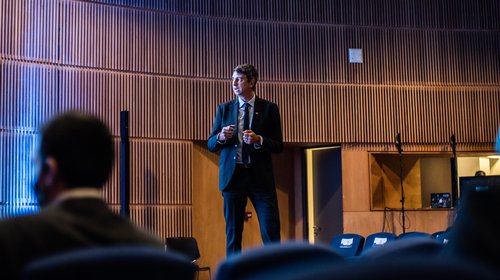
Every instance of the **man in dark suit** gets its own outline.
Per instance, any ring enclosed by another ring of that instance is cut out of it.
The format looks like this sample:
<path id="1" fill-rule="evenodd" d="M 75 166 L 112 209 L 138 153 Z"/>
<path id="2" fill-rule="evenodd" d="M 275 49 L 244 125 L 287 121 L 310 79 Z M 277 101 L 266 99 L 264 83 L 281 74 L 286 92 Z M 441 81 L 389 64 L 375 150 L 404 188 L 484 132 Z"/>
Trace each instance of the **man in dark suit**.
<path id="1" fill-rule="evenodd" d="M 163 250 L 163 244 L 153 236 L 137 227 L 127 220 L 113 213 L 101 198 L 101 189 L 111 172 L 114 156 L 112 139 L 106 126 L 95 117 L 75 112 L 69 112 L 56 117 L 41 130 L 41 142 L 36 163 L 39 171 L 35 189 L 42 210 L 36 214 L 6 219 L 0 223 L 0 271 L 3 279 L 19 278 L 22 268 L 31 260 L 56 253 L 84 247 L 126 244 L 147 245 Z"/>
<path id="2" fill-rule="evenodd" d="M 218 105 L 216 116 L 211 134 L 208 139 L 208 149 L 212 152 L 220 152 L 220 164 L 219 187 L 224 199 L 224 214 L 226 222 L 226 251 L 227 255 L 241 251 L 242 235 L 247 198 L 250 199 L 257 213 L 262 239 L 264 243 L 280 241 L 280 225 L 278 205 L 272 163 L 271 153 L 280 153 L 283 148 L 279 110 L 276 104 L 260 98 L 255 95 L 255 90 L 258 77 L 257 70 L 251 65 L 245 64 L 233 68 L 232 87 L 236 96 L 234 100 Z"/>

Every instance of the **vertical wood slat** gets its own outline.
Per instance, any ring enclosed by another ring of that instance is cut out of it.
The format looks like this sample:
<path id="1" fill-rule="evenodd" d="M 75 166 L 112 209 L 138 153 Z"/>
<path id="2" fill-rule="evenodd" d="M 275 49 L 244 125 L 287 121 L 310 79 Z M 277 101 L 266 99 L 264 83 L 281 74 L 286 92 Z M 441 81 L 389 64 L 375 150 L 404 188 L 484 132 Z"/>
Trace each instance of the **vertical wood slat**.
<path id="1" fill-rule="evenodd" d="M 467 27 L 480 28 L 493 28 L 499 26 L 498 13 L 499 3 L 494 0 L 462 1 L 458 2 L 452 0 L 418 1 L 385 0 L 375 2 L 367 0 L 353 2 L 352 0 L 326 1 L 316 1 L 310 4 L 299 0 L 291 0 L 284 3 L 279 0 L 256 0 L 251 7 L 229 0 L 220 0 L 215 4 L 200 0 L 146 1 L 101 0 L 92 2 L 98 2 L 140 9 L 145 9 L 178 14 L 186 14 L 192 16 L 234 17 L 249 20 L 305 22 L 316 22 L 332 24 L 359 25 L 366 25 L 433 28 L 437 27 L 446 28 L 463 28 Z M 483 17 L 475 16 L 479 12 Z"/>
<path id="2" fill-rule="evenodd" d="M 36 134 L 30 132 L 16 131 L 0 131 L 0 217 L 7 217 L 28 214 L 36 212 L 39 208 L 36 202 L 33 187 L 36 169 L 33 163 L 34 147 L 38 141 Z"/>
<path id="3" fill-rule="evenodd" d="M 69 48 L 62 49 L 62 53 L 69 53 L 76 52 L 78 59 L 74 61 L 70 60 L 64 60 L 70 64 L 108 68 L 113 66 L 107 63 L 105 64 L 102 59 L 96 58 L 102 56 L 101 50 L 114 49 L 104 45 L 97 44 L 95 47 L 96 37 L 103 36 L 103 33 L 110 31 L 99 28 L 99 24 L 94 24 L 95 21 L 87 21 L 82 14 L 89 13 L 94 15 L 97 19 L 101 18 L 103 14 L 109 15 L 110 13 L 111 18 L 124 14 L 133 19 L 132 24 L 122 20 L 118 22 L 112 22 L 111 26 L 122 30 L 135 29 L 137 25 L 144 25 L 144 28 L 148 30 L 153 26 L 159 22 L 164 22 L 161 18 L 170 18 L 178 24 L 173 26 L 185 30 L 194 31 L 188 33 L 198 34 L 192 37 L 196 37 L 200 36 L 197 22 L 195 20 L 191 21 L 187 18 L 178 17 L 176 20 L 174 16 L 169 14 L 153 13 L 154 15 L 150 21 L 143 23 L 145 12 L 108 6 L 104 7 L 93 4 L 97 7 L 93 10 L 91 5 L 83 2 L 77 2 L 65 1 L 64 6 L 73 5 L 76 10 L 76 14 L 82 22 L 72 28 L 63 30 L 72 34 L 79 34 L 77 40 L 68 40 L 77 42 L 75 49 Z M 126 69 L 158 73 L 168 73 L 177 72 L 186 73 L 189 69 L 194 70 L 194 68 L 185 68 L 186 65 L 191 64 L 190 59 L 192 56 L 192 52 L 176 51 L 176 56 L 182 57 L 185 62 L 180 64 L 171 63 L 169 69 L 162 70 L 159 66 L 162 64 L 154 65 L 147 64 L 152 63 L 150 59 L 140 59 L 137 54 L 139 49 L 144 49 L 141 42 L 159 40 L 165 42 L 171 42 L 168 37 L 163 36 L 159 38 L 153 36 L 159 34 L 144 34 L 140 36 L 134 30 L 130 36 L 127 32 L 124 33 L 125 37 L 120 39 L 119 43 L 113 46 L 122 46 L 124 50 L 119 60 L 122 61 L 116 69 Z M 418 67 L 413 73 L 430 73 L 423 69 L 440 69 L 439 64 L 441 60 L 424 59 L 423 54 L 416 56 L 410 60 L 402 52 L 396 56 L 400 58 L 396 61 L 401 61 L 406 63 L 393 63 L 391 69 L 402 76 L 397 79 L 389 82 L 415 81 L 415 79 L 408 77 L 407 71 L 412 68 L 407 66 L 417 62 Z M 485 32 L 477 32 L 473 31 L 469 32 L 455 32 L 443 30 L 439 32 L 439 37 L 446 36 L 446 33 L 455 34 L 462 36 L 466 36 L 463 41 L 462 39 L 452 41 L 453 46 L 450 47 L 451 52 L 442 53 L 445 57 L 448 53 L 456 57 L 452 50 L 461 49 L 456 47 L 465 42 L 477 43 L 478 53 L 484 53 L 487 49 L 482 50 L 484 44 L 478 43 L 482 40 L 492 41 L 490 40 L 498 40 L 498 34 L 488 35 L 481 35 Z M 408 45 L 404 49 L 412 50 L 415 42 L 426 43 L 422 47 L 433 49 L 432 54 L 438 53 L 432 46 L 433 40 L 421 40 L 422 31 L 407 30 L 409 31 L 402 30 L 400 36 L 388 41 L 391 42 L 397 41 Z M 486 77 L 492 77 L 485 82 L 490 83 L 497 83 L 494 74 L 496 69 L 491 69 L 488 64 L 496 60 L 487 58 L 487 56 L 480 56 L 481 64 L 486 64 L 487 67 L 479 67 L 478 71 L 483 71 L 480 69 L 493 70 L 483 74 L 465 75 L 460 79 L 469 84 L 468 78 L 480 81 Z M 325 34 L 323 26 L 316 27 L 311 25 L 311 28 L 302 28 L 295 29 L 298 35 L 302 34 L 304 29 L 310 34 L 314 34 L 313 38 L 320 38 L 319 42 L 323 42 L 321 34 Z M 162 57 L 162 53 L 170 53 L 168 45 L 163 44 L 163 47 L 153 50 L 154 54 L 149 55 L 150 51 L 145 51 L 149 56 Z M 307 65 L 308 61 L 320 61 L 317 55 L 328 53 L 328 51 L 318 51 L 307 55 L 312 55 L 312 59 L 303 60 L 302 63 L 293 64 L 294 65 Z M 373 71 L 367 76 L 368 71 L 363 71 L 362 76 L 369 77 L 369 79 L 363 78 L 363 82 L 370 82 L 378 79 L 372 75 L 381 75 L 382 71 Z M 306 67 L 312 70 L 310 75 L 303 78 L 299 76 L 293 77 L 300 80 L 310 80 L 314 81 L 314 77 L 316 77 L 316 67 Z M 262 28 L 266 29 L 273 28 L 273 24 L 266 25 L 260 24 L 258 25 L 248 25 L 246 28 L 256 29 L 258 31 Z M 473 61 L 469 61 L 461 67 L 464 73 L 472 67 L 475 67 Z M 179 50 L 183 50 L 182 46 L 187 46 L 185 38 L 181 36 L 180 45 L 174 45 L 175 49 Z M 369 29 L 356 27 L 347 28 L 351 34 L 355 30 L 366 31 L 366 34 L 370 34 Z M 345 53 L 346 46 L 344 45 L 339 48 L 335 49 L 335 53 Z M 435 75 L 423 80 L 432 83 L 434 78 L 443 76 L 445 75 Z M 223 71 L 217 69 L 211 72 L 221 78 Z M 126 61 L 132 61 L 132 65 L 137 65 L 131 68 L 126 65 Z M 304 54 L 304 46 L 299 46 L 298 52 Z M 228 41 L 230 38 L 223 37 L 216 41 Z M 368 49 L 366 53 L 372 53 L 376 55 L 377 51 Z M 320 50 L 327 50 L 332 49 L 328 46 L 323 46 Z M 293 40 L 301 42 L 305 41 L 299 37 Z M 134 48 L 129 48 L 129 40 L 133 43 Z M 140 66 L 138 61 L 145 61 L 144 65 Z M 296 67 L 288 67 L 284 69 L 299 69 Z M 179 32 L 174 32 L 172 36 L 178 36 Z M 312 46 L 318 46 L 323 43 L 317 43 Z M 466 44 L 466 50 L 472 49 Z M 264 53 L 263 57 L 272 57 Z M 307 71 L 297 71 L 300 73 L 307 73 Z M 96 50 L 90 53 L 86 53 L 90 50 Z M 213 51 L 209 57 L 214 57 Z M 82 60 L 82 57 L 86 57 L 85 61 Z M 121 25 L 115 27 L 115 23 Z M 169 61 L 175 61 L 175 59 L 169 59 Z M 404 65 L 404 68 L 400 69 L 401 65 Z M 304 55 L 300 55 L 299 58 L 304 57 Z M 260 64 L 268 65 L 268 63 L 262 63 Z M 176 69 L 177 66 L 181 66 L 181 68 Z M 297 26 L 302 26 L 298 22 Z M 264 50 L 269 49 L 264 46 Z M 260 60 L 256 56 L 256 61 Z M 282 63 L 287 61 L 278 61 Z M 476 70 L 472 73 L 478 73 Z M 348 79 L 343 82 L 349 82 Z M 96 40 L 99 42 L 105 42 L 103 41 Z M 432 61 L 436 61 L 434 65 Z M 274 69 L 272 67 L 267 69 Z M 390 45 L 385 47 L 391 47 Z M 66 4 L 68 2 L 71 4 Z"/>
<path id="4" fill-rule="evenodd" d="M 130 168 L 131 184 L 130 197 L 131 219 L 139 225 L 144 227 L 161 237 L 169 236 L 175 234 L 189 234 L 191 230 L 192 178 L 191 162 L 192 158 L 192 142 L 187 142 L 148 140 L 131 139 L 131 164 Z M 119 154 L 115 154 L 115 163 L 111 177 L 103 189 L 103 195 L 107 202 L 113 205 L 120 205 L 120 187 Z M 119 143 L 118 138 L 115 142 L 115 151 L 119 151 Z"/>
<path id="5" fill-rule="evenodd" d="M 228 89 L 228 82 L 197 81 L 194 85 L 182 80 L 167 78 L 104 72 L 83 71 L 72 69 L 61 71 L 61 96 L 55 95 L 55 67 L 39 67 L 32 64 L 5 61 L 1 67 L 8 73 L 2 76 L 4 91 L 1 113 L 4 127 L 23 127 L 34 130 L 39 123 L 60 110 L 81 109 L 95 113 L 110 123 L 114 135 L 118 135 L 120 110 L 131 110 L 133 120 L 131 128 L 133 137 L 177 139 L 195 139 L 204 140 L 210 131 L 215 112 L 216 104 L 234 98 Z M 374 131 L 365 112 L 384 107 L 384 87 L 376 87 L 320 85 L 292 85 L 281 91 L 276 85 L 261 81 L 262 96 L 278 103 L 283 114 L 284 134 L 286 142 L 373 142 L 377 135 L 387 135 L 381 141 L 390 141 L 395 128 L 387 116 L 379 131 Z M 499 109 L 498 102 L 499 90 L 494 88 L 471 87 L 457 88 L 431 87 L 394 88 L 395 92 L 401 94 L 403 103 L 395 103 L 400 113 L 392 117 L 403 122 L 396 127 L 401 131 L 407 131 L 406 136 L 410 142 L 442 143 L 447 141 L 446 135 L 452 134 L 450 127 L 463 128 L 464 142 L 492 142 L 495 137 Z M 298 130 L 293 127 L 298 123 L 306 123 L 311 130 Z M 456 106 L 444 111 L 446 105 L 457 98 Z M 468 114 L 463 118 L 451 122 L 456 114 Z M 42 102 L 40 107 L 30 106 L 35 102 Z M 36 122 L 31 118 L 26 115 L 39 116 Z M 191 127 L 202 127 L 194 133 Z M 14 106 L 15 112 L 5 106 Z M 328 137 L 324 135 L 325 131 L 330 132 Z M 213 90 L 203 92 L 201 88 Z M 370 94 L 375 94 L 375 98 L 370 98 Z M 27 81 L 24 85 L 18 81 Z M 484 133 L 484 137 L 476 138 Z M 181 101 L 181 107 L 176 103 Z M 484 114 L 479 108 L 484 108 Z"/>
<path id="6" fill-rule="evenodd" d="M 343 26 L 297 22 L 248 22 L 208 17 L 197 18 L 184 15 L 110 6 L 102 7 L 94 3 L 62 1 L 63 13 L 71 9 L 81 21 L 72 22 L 62 29 L 63 37 L 68 38 L 68 42 L 79 42 L 73 45 L 63 43 L 60 51 L 66 55 L 62 63 L 71 65 L 189 77 L 201 75 L 213 79 L 221 79 L 229 76 L 228 70 L 236 63 L 243 61 L 251 61 L 262 69 L 261 80 L 278 81 L 288 80 L 307 83 L 316 82 L 378 84 L 383 80 L 385 85 L 400 84 L 404 85 L 445 83 L 498 85 L 498 64 L 493 64 L 500 55 L 491 47 L 499 45 L 499 29 L 470 30 L 398 28 L 385 29 L 375 26 Z M 367 57 L 363 65 L 354 66 L 347 63 L 347 48 L 356 46 L 362 47 Z M 109 20 L 110 27 L 101 30 L 98 23 L 105 13 Z M 238 46 L 246 46 L 250 44 L 260 51 L 258 55 L 248 49 L 236 50 Z M 247 36 L 234 36 L 244 34 L 244 30 L 253 30 L 256 35 L 251 42 Z M 112 64 L 96 57 L 108 56 L 108 51 L 110 56 L 117 54 Z M 461 74 L 450 81 L 445 74 L 451 70 Z M 389 56 L 385 70 L 376 68 L 385 57 Z M 449 39 L 449 48 L 443 50 L 439 43 Z M 112 40 L 99 41 L 95 38 L 110 36 L 106 34 L 112 34 Z M 331 68 L 341 70 L 321 78 Z M 284 36 L 275 36 L 275 29 L 282 29 Z M 346 69 L 348 74 L 339 79 L 338 73 Z M 386 68 L 396 74 L 387 77 Z M 144 32 L 137 32 L 137 26 L 143 26 Z M 82 56 L 83 51 L 98 49 Z M 326 60 L 325 57 L 338 57 L 334 60 Z M 333 36 L 338 36 L 338 40 L 328 40 Z M 83 20 L 96 17 L 97 21 Z M 273 40 L 262 40 L 270 35 Z M 460 63 L 450 66 L 455 60 Z M 207 38 L 203 42 L 197 38 Z"/>
<path id="7" fill-rule="evenodd" d="M 130 218 L 134 223 L 143 228 L 147 229 L 161 239 L 171 236 L 192 236 L 192 207 L 184 206 L 152 206 L 131 206 Z"/>
<path id="8" fill-rule="evenodd" d="M 131 204 L 147 204 L 188 205 L 192 204 L 191 162 L 192 154 L 191 156 L 192 145 L 190 142 L 184 143 L 172 142 L 144 141 L 133 140 L 131 143 L 131 156 L 132 160 L 131 169 L 133 179 L 132 183 L 134 187 L 131 193 Z"/>
<path id="9" fill-rule="evenodd" d="M 27 131 L 34 131 L 51 116 L 58 111 L 57 104 L 58 97 L 57 92 L 57 71 L 56 67 L 22 63 L 6 60 L 2 60 L 0 64 L 0 129 Z"/>
<path id="10" fill-rule="evenodd" d="M 157 206 L 131 205 L 130 210 L 130 220 L 138 226 L 147 230 L 161 239 L 172 236 L 192 236 L 192 211 L 191 207 L 185 206 Z M 116 214 L 120 214 L 120 207 L 117 205 L 110 205 L 110 207 Z"/>
<path id="11" fill-rule="evenodd" d="M 59 17 L 58 8 L 59 2 L 55 1 L 43 0 L 39 1 L 33 0 L 25 0 L 21 1 L 0 1 L 0 39 L 0 53 L 4 57 L 19 59 L 28 59 L 43 62 L 57 62 L 58 49 L 57 36 Z"/>

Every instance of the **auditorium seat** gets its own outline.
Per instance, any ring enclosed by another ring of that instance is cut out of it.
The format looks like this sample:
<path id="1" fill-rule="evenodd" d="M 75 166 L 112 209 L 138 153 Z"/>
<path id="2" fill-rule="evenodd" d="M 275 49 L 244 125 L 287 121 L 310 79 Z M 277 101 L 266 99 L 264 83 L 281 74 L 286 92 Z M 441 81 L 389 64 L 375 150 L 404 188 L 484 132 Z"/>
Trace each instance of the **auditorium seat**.
<path id="1" fill-rule="evenodd" d="M 387 259 L 398 259 L 404 257 L 433 257 L 438 255 L 442 252 L 443 245 L 435 239 L 427 236 L 417 236 L 411 238 L 401 239 L 397 239 L 382 246 L 365 251 L 360 255 L 360 259 L 364 260 Z"/>
<path id="2" fill-rule="evenodd" d="M 195 272 L 195 268 L 188 258 L 177 253 L 171 252 L 165 252 L 161 250 L 148 247 L 136 246 L 116 246 L 112 247 L 95 247 L 75 250 L 54 255 L 35 260 L 28 264 L 23 271 L 23 280 L 49 280 L 70 279 L 74 280 L 99 279 L 143 279 L 154 280 L 167 279 L 192 280 Z"/>
<path id="3" fill-rule="evenodd" d="M 326 266 L 330 266 L 337 263 L 345 263 L 344 258 L 336 253 L 329 246 L 317 244 L 313 245 L 306 242 L 293 241 L 289 241 L 285 243 L 274 243 L 259 247 L 248 249 L 239 254 L 232 255 L 220 263 L 215 275 L 216 280 L 264 279 L 287 279 L 291 277 L 298 271 L 312 271 L 320 267 Z"/>
<path id="4" fill-rule="evenodd" d="M 446 232 L 447 231 L 438 231 L 431 234 L 434 238 L 436 238 L 440 235 Z"/>
<path id="5" fill-rule="evenodd" d="M 331 248 L 336 252 L 341 255 L 345 258 L 352 258 L 358 256 L 362 250 L 364 245 L 365 239 L 362 235 L 350 233 L 345 233 L 343 234 L 338 234 L 333 237 L 330 243 Z"/>
<path id="6" fill-rule="evenodd" d="M 319 267 L 315 270 L 311 271 L 303 271 L 297 270 L 291 277 L 279 279 L 286 280 L 330 280 L 334 279 L 351 280 L 457 280 L 489 280 L 498 279 L 498 271 L 485 266 L 479 263 L 463 260 L 435 258 L 425 258 L 418 258 L 382 259 L 376 260 L 352 262 L 328 266 Z"/>
<path id="7" fill-rule="evenodd" d="M 211 279 L 211 270 L 210 266 L 204 266 L 200 267 L 196 261 L 201 257 L 197 241 L 194 237 L 167 237 L 165 240 L 166 249 L 180 253 L 186 255 L 191 261 L 195 265 L 197 273 L 196 275 L 198 280 L 200 271 L 207 271 L 208 273 L 209 279 Z"/>
<path id="8" fill-rule="evenodd" d="M 363 251 L 365 251 L 371 249 L 371 248 L 383 246 L 387 243 L 395 240 L 397 236 L 393 233 L 387 232 L 377 232 L 372 234 L 371 234 L 366 237 L 365 246 L 364 244 Z"/>
<path id="9" fill-rule="evenodd" d="M 449 240 L 449 231 L 445 230 L 446 231 L 439 231 L 432 234 L 433 237 L 441 243 L 443 244 L 447 244 Z"/>
<path id="10" fill-rule="evenodd" d="M 397 236 L 397 239 L 402 239 L 418 237 L 423 237 L 432 238 L 432 236 L 430 233 L 424 232 L 415 231 L 411 231 L 411 232 L 402 233 Z"/>

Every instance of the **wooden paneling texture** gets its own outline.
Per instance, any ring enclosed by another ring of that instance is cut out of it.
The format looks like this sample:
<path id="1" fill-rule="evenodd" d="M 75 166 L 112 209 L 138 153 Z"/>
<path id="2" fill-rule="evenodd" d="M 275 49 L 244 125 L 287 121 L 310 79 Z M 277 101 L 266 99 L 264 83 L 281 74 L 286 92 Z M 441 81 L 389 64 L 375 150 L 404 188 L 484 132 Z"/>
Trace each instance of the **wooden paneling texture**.
<path id="1" fill-rule="evenodd" d="M 29 133 L 22 133 L 11 131 L 0 131 L 0 187 L 0 217 L 7 216 L 32 213 L 39 208 L 33 201 L 33 194 L 31 191 L 31 187 L 34 182 L 35 176 L 35 167 L 24 163 L 32 161 L 32 147 L 36 144 L 37 140 L 36 135 Z"/>
<path id="2" fill-rule="evenodd" d="M 34 203 L 33 196 L 17 195 L 30 184 L 26 173 L 33 172 L 27 156 L 16 156 L 32 144 L 34 138 L 40 124 L 56 113 L 70 109 L 80 109 L 97 114 L 108 123 L 114 136 L 119 135 L 119 111 L 130 110 L 133 157 L 132 176 L 132 219 L 161 236 L 191 233 L 193 173 L 192 141 L 205 141 L 211 129 L 217 103 L 233 99 L 229 81 L 232 67 L 245 61 L 255 64 L 261 73 L 256 94 L 278 103 L 282 118 L 284 141 L 290 144 L 318 144 L 341 143 L 347 150 L 389 149 L 397 132 L 401 132 L 405 150 L 447 150 L 449 136 L 454 133 L 457 138 L 459 150 L 491 150 L 500 121 L 500 2 L 496 0 L 373 0 L 305 1 L 258 0 L 254 1 L 212 0 L 136 1 L 124 0 L 82 1 L 70 0 L 1 0 L 0 5 L 0 181 L 2 213 L 14 213 L 15 205 Z M 115 208 L 118 200 L 118 170 L 116 166 L 104 195 Z M 363 48 L 364 64 L 348 64 L 348 48 Z M 23 175 L 13 170 L 27 170 Z"/>

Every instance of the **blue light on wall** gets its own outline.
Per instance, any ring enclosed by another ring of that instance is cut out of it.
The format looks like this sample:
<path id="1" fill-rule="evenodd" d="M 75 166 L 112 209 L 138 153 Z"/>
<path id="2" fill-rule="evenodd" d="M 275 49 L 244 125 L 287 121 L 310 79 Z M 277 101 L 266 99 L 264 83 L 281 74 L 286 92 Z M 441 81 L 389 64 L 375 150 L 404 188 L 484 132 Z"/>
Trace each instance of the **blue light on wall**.
<path id="1" fill-rule="evenodd" d="M 497 133 L 496 142 L 496 151 L 499 155 L 500 153 L 500 126 Z"/>
<path id="2" fill-rule="evenodd" d="M 53 97 L 57 95 L 53 87 L 47 87 L 51 80 L 48 70 L 24 63 L 2 61 L 0 65 L 3 75 L 0 75 L 0 89 L 1 93 L 0 102 L 4 105 L 0 107 L 0 218 L 29 214 L 39 211 L 39 206 L 33 191 L 33 186 L 36 170 L 34 163 L 34 153 L 37 146 L 39 125 L 51 115 L 57 101 Z M 47 94 L 48 90 L 52 93 Z"/>
<path id="3" fill-rule="evenodd" d="M 35 167 L 33 163 L 33 153 L 37 135 L 35 134 L 23 133 L 23 134 L 7 132 L 0 133 L 0 144 L 3 148 L 3 152 L 0 156 L 2 163 L 0 174 L 1 179 L 0 200 L 0 218 L 28 214 L 38 211 L 39 208 L 32 188 L 35 176 Z"/>

